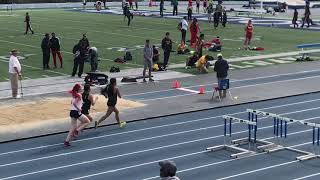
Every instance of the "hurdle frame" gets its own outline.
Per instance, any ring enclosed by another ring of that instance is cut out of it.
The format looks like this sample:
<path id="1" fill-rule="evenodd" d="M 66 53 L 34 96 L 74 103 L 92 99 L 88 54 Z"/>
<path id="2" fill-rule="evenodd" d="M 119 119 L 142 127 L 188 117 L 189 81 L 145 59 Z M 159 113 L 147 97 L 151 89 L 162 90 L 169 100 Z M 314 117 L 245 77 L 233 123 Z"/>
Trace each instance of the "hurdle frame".
<path id="1" fill-rule="evenodd" d="M 255 129 L 253 130 L 254 134 L 254 143 L 256 140 L 257 124 L 256 122 L 242 119 L 226 115 L 223 115 L 224 123 L 224 143 L 225 144 L 216 146 L 208 147 L 206 149 L 207 151 L 211 151 L 226 150 L 232 152 L 236 152 L 238 153 L 231 154 L 230 157 L 234 159 L 236 159 L 251 156 L 257 153 L 243 148 L 237 147 L 241 144 L 236 144 L 230 145 L 226 144 L 227 128 L 227 121 L 229 121 L 229 136 L 232 137 L 232 122 L 236 122 L 249 125 L 248 126 L 248 129 L 249 137 L 247 138 L 249 143 L 251 140 L 251 133 L 252 133 L 251 129 Z"/>
<path id="2" fill-rule="evenodd" d="M 314 153 L 312 153 L 305 155 L 297 157 L 296 159 L 300 161 L 311 160 L 311 159 L 320 158 L 319 152 L 320 146 L 320 124 L 318 123 L 312 123 L 304 121 L 300 121 L 301 124 L 308 126 L 313 128 L 313 139 L 312 141 L 313 147 L 316 146 L 318 151 L 318 154 L 316 154 L 315 149 L 314 147 Z M 317 130 L 317 141 L 315 136 L 316 134 L 316 128 Z"/>
<path id="3" fill-rule="evenodd" d="M 301 123 L 301 120 L 297 120 L 290 118 L 284 117 L 276 114 L 263 111 L 259 110 L 249 109 L 247 109 L 248 115 L 249 113 L 249 118 L 254 115 L 256 117 L 256 121 L 258 121 L 257 116 L 260 115 L 264 117 L 268 117 L 273 118 L 274 124 L 274 134 L 276 138 L 282 138 L 283 136 L 283 121 L 285 122 L 284 129 L 284 138 L 287 138 L 287 125 L 293 123 Z M 294 148 L 288 147 L 270 142 L 269 141 L 270 144 L 269 145 L 261 146 L 257 147 L 257 149 L 260 149 L 265 152 L 270 153 L 282 150 L 287 150 L 298 153 L 303 154 L 305 154 L 301 156 L 307 156 L 309 157 L 312 153 L 306 151 L 300 150 Z M 280 125 L 280 135 L 279 132 L 279 123 Z M 320 125 L 319 123 L 319 127 L 320 129 Z M 298 160 L 298 156 L 296 159 Z"/>

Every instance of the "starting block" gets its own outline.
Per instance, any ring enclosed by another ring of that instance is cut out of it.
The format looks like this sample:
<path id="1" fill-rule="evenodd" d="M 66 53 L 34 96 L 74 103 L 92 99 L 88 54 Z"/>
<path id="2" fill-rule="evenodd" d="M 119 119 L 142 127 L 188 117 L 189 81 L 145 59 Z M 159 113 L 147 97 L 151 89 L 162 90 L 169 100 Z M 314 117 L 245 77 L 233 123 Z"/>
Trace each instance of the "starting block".
<path id="1" fill-rule="evenodd" d="M 108 83 L 108 76 L 105 74 L 97 72 L 88 72 L 87 75 L 84 80 L 85 82 L 86 83 L 92 85 L 104 85 Z"/>
<path id="2" fill-rule="evenodd" d="M 226 144 L 227 128 L 227 121 L 229 121 L 229 135 L 231 138 L 232 134 L 232 122 L 236 122 L 249 125 L 248 126 L 248 129 L 249 137 L 246 142 L 250 142 L 252 141 L 251 137 L 252 129 L 254 129 L 254 139 L 253 141 L 256 142 L 256 138 L 257 124 L 256 122 L 242 119 L 234 117 L 228 116 L 229 115 L 225 115 L 223 116 L 224 122 L 224 144 L 222 145 L 214 146 L 206 148 L 207 151 L 211 151 L 226 150 L 232 152 L 237 152 L 235 153 L 230 156 L 232 158 L 241 158 L 250 156 L 256 154 L 256 152 L 249 150 L 243 148 L 237 147 L 241 144 L 228 145 Z M 235 140 L 233 141 L 230 142 L 241 141 L 243 140 L 241 140 Z M 250 143 L 249 144 L 250 147 Z"/>
<path id="3" fill-rule="evenodd" d="M 121 82 L 137 82 L 138 79 L 143 79 L 143 76 L 126 76 L 122 78 Z M 152 75 L 151 77 L 153 77 Z"/>

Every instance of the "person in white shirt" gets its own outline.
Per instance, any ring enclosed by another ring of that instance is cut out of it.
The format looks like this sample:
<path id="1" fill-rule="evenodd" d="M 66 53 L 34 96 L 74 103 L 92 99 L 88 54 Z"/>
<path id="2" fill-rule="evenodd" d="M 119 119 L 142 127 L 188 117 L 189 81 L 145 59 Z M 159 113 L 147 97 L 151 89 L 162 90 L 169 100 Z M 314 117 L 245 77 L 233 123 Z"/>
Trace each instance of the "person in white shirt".
<path id="1" fill-rule="evenodd" d="M 186 33 L 188 29 L 188 25 L 189 26 L 187 21 L 187 17 L 185 15 L 181 21 L 181 29 L 182 37 L 181 41 L 185 42 L 183 43 L 186 44 L 186 39 L 185 41 L 186 37 Z"/>
<path id="2" fill-rule="evenodd" d="M 18 53 L 19 53 L 18 50 L 14 49 L 11 51 L 11 55 L 9 61 L 9 78 L 11 83 L 12 95 L 13 98 L 18 98 L 18 85 L 19 77 L 21 81 L 21 66 L 19 61 L 17 57 Z"/>

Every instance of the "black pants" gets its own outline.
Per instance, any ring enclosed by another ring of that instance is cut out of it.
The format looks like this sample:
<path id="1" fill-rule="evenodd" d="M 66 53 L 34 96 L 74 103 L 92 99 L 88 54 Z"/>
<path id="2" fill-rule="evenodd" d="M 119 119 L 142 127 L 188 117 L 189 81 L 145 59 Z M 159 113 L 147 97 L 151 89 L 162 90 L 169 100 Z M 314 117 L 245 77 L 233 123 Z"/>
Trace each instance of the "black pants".
<path id="1" fill-rule="evenodd" d="M 84 65 L 84 61 L 83 58 L 79 57 L 78 57 L 74 59 L 74 64 L 73 69 L 72 76 L 76 76 L 75 75 L 77 71 L 79 65 L 78 77 L 82 77 L 81 76 L 83 72 Z"/>
<path id="2" fill-rule="evenodd" d="M 173 10 L 173 16 L 178 15 L 178 6 L 176 5 L 174 5 Z"/>
<path id="3" fill-rule="evenodd" d="M 43 52 L 43 69 L 49 69 L 49 65 L 50 55 L 50 51 L 48 52 Z"/>
<path id="4" fill-rule="evenodd" d="M 26 23 L 26 29 L 25 34 L 27 34 L 29 30 L 30 30 L 33 35 L 34 33 L 34 31 L 33 31 L 30 23 Z"/>
<path id="5" fill-rule="evenodd" d="M 126 16 L 128 20 L 128 26 L 130 26 L 131 20 L 132 18 L 133 20 L 133 14 L 130 14 Z"/>
<path id="6" fill-rule="evenodd" d="M 186 43 L 186 30 L 182 29 L 181 32 L 182 38 L 181 36 L 181 41 L 183 41 L 185 45 Z"/>
<path id="7" fill-rule="evenodd" d="M 135 1 L 136 11 L 138 8 L 138 3 L 139 2 Z"/>
<path id="8" fill-rule="evenodd" d="M 308 16 L 306 17 L 304 17 L 302 23 L 301 28 L 303 28 L 305 23 L 307 23 L 307 27 L 311 26 L 310 25 L 310 17 Z"/>
<path id="9" fill-rule="evenodd" d="M 226 27 L 226 25 L 227 21 L 223 20 L 222 22 L 222 26 L 225 27 Z"/>
<path id="10" fill-rule="evenodd" d="M 187 20 L 190 21 L 192 20 L 192 12 L 189 11 L 187 14 L 188 16 L 187 15 Z"/>
<path id="11" fill-rule="evenodd" d="M 98 66 L 98 62 L 94 61 L 91 61 L 91 71 L 94 72 L 97 70 Z"/>
<path id="12" fill-rule="evenodd" d="M 164 51 L 164 67 L 167 67 L 170 55 L 170 51 Z"/>
<path id="13" fill-rule="evenodd" d="M 163 6 L 160 5 L 160 16 L 163 17 Z"/>
<path id="14" fill-rule="evenodd" d="M 222 12 L 218 12 L 218 21 L 221 21 L 222 23 L 223 19 Z"/>

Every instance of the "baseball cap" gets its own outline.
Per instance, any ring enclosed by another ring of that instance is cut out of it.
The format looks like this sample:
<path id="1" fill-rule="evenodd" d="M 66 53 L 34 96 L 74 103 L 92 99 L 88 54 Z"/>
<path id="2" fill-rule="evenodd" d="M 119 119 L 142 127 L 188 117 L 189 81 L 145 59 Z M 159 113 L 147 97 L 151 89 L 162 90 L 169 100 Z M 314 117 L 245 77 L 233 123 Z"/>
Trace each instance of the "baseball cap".
<path id="1" fill-rule="evenodd" d="M 216 57 L 220 57 L 221 56 L 222 58 L 222 54 L 220 53 L 216 55 L 218 56 Z"/>
<path id="2" fill-rule="evenodd" d="M 171 174 L 175 174 L 177 170 L 176 164 L 172 161 L 170 160 L 163 160 L 165 161 L 160 161 L 159 164 L 161 168 L 162 168 L 167 172 Z"/>

